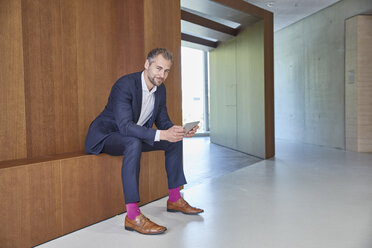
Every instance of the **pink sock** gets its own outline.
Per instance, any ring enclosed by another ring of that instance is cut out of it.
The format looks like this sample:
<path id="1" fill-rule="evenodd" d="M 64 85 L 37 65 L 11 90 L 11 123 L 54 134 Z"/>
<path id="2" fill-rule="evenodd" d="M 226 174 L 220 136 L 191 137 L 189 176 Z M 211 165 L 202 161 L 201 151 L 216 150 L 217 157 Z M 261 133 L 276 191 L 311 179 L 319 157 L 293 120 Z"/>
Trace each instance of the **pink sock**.
<path id="1" fill-rule="evenodd" d="M 173 189 L 169 189 L 169 201 L 171 202 L 175 202 L 181 198 L 180 191 L 179 187 Z"/>
<path id="2" fill-rule="evenodd" d="M 133 220 L 141 213 L 137 203 L 128 203 L 130 204 L 126 204 L 127 214 L 128 218 L 131 220 Z"/>

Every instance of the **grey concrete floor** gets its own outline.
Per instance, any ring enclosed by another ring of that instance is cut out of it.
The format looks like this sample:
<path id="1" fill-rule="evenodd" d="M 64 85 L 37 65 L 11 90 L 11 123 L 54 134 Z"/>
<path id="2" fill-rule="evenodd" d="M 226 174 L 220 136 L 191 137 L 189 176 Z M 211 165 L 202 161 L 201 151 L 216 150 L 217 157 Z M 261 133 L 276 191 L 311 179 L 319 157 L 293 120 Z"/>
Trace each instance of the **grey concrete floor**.
<path id="1" fill-rule="evenodd" d="M 214 178 L 227 174 L 255 163 L 262 160 L 258 158 L 218 145 L 211 143 L 209 137 L 197 137 L 190 139 L 184 139 L 184 169 L 188 184 L 185 185 L 185 189 L 189 188 L 201 183 L 205 183 Z"/>
<path id="2" fill-rule="evenodd" d="M 123 225 L 124 215 L 119 215 L 44 244 L 38 247 L 92 247 L 200 247 L 207 248 L 212 247 L 295 248 L 372 248 L 372 154 L 363 154 L 277 140 L 275 158 L 257 162 L 249 166 L 244 166 L 231 172 L 227 170 L 223 175 L 214 176 L 202 182 L 198 178 L 192 186 L 183 190 L 184 198 L 193 205 L 203 208 L 206 212 L 198 216 L 189 216 L 178 213 L 169 213 L 165 211 L 166 197 L 142 207 L 141 211 L 148 217 L 157 223 L 167 226 L 168 230 L 165 234 L 154 236 L 146 236 L 124 230 Z M 218 157 L 225 155 L 211 153 L 212 159 L 217 159 L 210 165 L 218 163 Z M 207 169 L 195 162 L 205 174 L 213 168 Z M 244 162 L 244 154 L 236 153 Z M 229 159 L 223 161 L 228 168 Z M 195 142 L 205 142 L 196 139 Z M 208 140 L 203 144 L 208 146 Z M 232 155 L 231 161 L 236 161 Z"/>

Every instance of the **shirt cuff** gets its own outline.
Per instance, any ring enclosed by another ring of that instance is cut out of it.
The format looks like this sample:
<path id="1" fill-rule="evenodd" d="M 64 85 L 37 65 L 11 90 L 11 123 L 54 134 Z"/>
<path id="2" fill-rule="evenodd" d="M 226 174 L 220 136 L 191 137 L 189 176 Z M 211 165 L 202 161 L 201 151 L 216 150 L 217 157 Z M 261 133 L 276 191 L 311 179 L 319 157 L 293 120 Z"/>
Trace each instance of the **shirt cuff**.
<path id="1" fill-rule="evenodd" d="M 156 130 L 156 133 L 154 141 L 156 142 L 160 141 L 160 130 Z"/>

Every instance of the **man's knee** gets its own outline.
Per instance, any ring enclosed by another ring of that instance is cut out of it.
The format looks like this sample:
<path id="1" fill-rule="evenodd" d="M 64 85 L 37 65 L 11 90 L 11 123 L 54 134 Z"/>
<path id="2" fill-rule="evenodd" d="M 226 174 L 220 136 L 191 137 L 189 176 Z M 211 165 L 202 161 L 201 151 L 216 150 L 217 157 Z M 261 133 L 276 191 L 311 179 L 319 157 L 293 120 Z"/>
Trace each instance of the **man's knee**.
<path id="1" fill-rule="evenodd" d="M 140 154 L 142 151 L 142 141 L 140 139 L 133 137 L 126 137 L 126 144 L 125 148 L 124 155 L 130 153 L 135 153 Z"/>
<path id="2" fill-rule="evenodd" d="M 169 142 L 168 149 L 166 150 L 170 151 L 170 150 L 182 152 L 183 146 L 183 141 L 181 140 L 182 141 L 174 142 Z"/>

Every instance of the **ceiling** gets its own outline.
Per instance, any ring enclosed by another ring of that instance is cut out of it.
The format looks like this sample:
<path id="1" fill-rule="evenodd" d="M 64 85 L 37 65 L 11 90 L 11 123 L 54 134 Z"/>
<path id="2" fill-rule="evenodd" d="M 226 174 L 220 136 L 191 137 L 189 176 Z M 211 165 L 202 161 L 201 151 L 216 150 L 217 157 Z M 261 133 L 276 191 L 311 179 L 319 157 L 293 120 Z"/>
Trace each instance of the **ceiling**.
<path id="1" fill-rule="evenodd" d="M 274 13 L 274 31 L 277 31 L 290 25 L 308 16 L 335 3 L 341 0 L 243 0 L 245 1 Z"/>
<path id="2" fill-rule="evenodd" d="M 247 26 L 259 20 L 260 19 L 239 10 L 230 8 L 212 0 L 181 0 L 181 33 L 182 45 L 205 50 L 212 50 L 220 44 L 234 37 Z M 341 0 L 240 0 L 241 6 L 251 4 L 274 13 L 274 31 L 277 31 L 290 25 L 312 14 Z"/>

